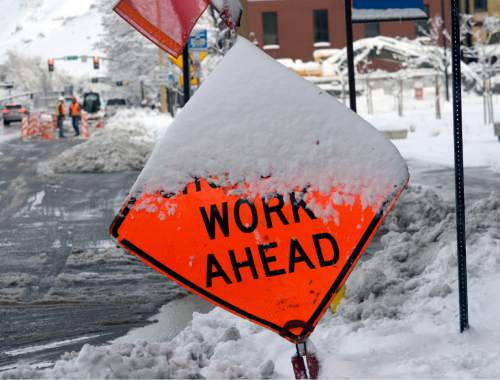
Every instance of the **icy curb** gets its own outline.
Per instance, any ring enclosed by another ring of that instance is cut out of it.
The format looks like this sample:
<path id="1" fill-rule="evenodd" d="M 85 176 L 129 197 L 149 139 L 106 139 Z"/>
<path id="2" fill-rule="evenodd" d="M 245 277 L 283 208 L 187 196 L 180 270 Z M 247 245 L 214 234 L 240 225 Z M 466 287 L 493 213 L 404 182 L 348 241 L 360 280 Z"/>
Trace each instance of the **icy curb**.
<path id="1" fill-rule="evenodd" d="M 383 226 L 380 250 L 366 257 L 354 271 L 347 285 L 347 293 L 335 318 L 328 312 L 312 336 L 323 366 L 321 377 L 385 378 L 472 377 L 492 378 L 500 376 L 500 364 L 497 359 L 500 336 L 499 306 L 493 301 L 498 298 L 500 262 L 500 196 L 496 194 L 473 204 L 467 211 L 468 252 L 472 330 L 463 335 L 458 334 L 457 319 L 455 223 L 452 208 L 431 190 L 416 187 L 406 191 Z M 120 343 L 99 347 L 87 345 L 78 353 L 66 353 L 52 369 L 40 370 L 24 367 L 2 374 L 2 378 L 232 378 L 292 378 L 290 360 L 294 347 L 273 334 L 217 308 L 208 314 L 195 314 L 192 323 L 171 342 L 150 343 L 146 342 Z"/>
<path id="2" fill-rule="evenodd" d="M 102 173 L 132 170 L 139 171 L 144 167 L 154 147 L 156 139 L 161 137 L 172 120 L 170 117 L 142 109 L 132 109 L 130 110 L 121 110 L 107 122 L 106 127 L 93 133 L 88 141 L 68 149 L 49 161 L 41 163 L 38 168 L 39 174 L 48 176 L 65 173 Z"/>

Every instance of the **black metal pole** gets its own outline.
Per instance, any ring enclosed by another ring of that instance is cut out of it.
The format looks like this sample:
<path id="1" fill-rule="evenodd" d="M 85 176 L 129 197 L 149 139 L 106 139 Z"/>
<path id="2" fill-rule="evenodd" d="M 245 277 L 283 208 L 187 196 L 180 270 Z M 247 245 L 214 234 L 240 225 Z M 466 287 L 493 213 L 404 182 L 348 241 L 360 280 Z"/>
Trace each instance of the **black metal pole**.
<path id="1" fill-rule="evenodd" d="M 350 106 L 352 111 L 357 112 L 356 95 L 355 71 L 354 64 L 353 39 L 352 16 L 352 4 L 351 0 L 345 0 L 345 12 L 346 34 L 347 59 L 348 67 L 349 90 Z"/>
<path id="2" fill-rule="evenodd" d="M 188 102 L 190 98 L 191 86 L 190 64 L 189 51 L 189 43 L 187 43 L 183 50 L 183 75 L 184 81 L 183 85 L 184 95 L 184 106 Z"/>
<path id="3" fill-rule="evenodd" d="M 447 39 L 444 33 L 443 32 L 447 30 L 447 26 L 446 11 L 444 4 L 444 0 L 441 0 L 441 12 L 443 25 L 442 28 L 442 33 L 444 53 L 444 63 L 445 85 L 445 91 L 446 101 L 449 102 L 450 98 L 449 90 L 449 86 L 448 63 L 448 52 Z"/>
<path id="4" fill-rule="evenodd" d="M 465 218 L 464 181 L 463 156 L 462 125 L 461 75 L 461 52 L 460 29 L 460 12 L 458 0 L 451 0 L 452 26 L 452 57 L 453 79 L 453 98 L 454 132 L 455 174 L 456 200 L 457 251 L 458 261 L 459 312 L 460 314 L 460 331 L 462 332 L 469 328 L 468 313 L 467 278 L 466 253 Z"/>

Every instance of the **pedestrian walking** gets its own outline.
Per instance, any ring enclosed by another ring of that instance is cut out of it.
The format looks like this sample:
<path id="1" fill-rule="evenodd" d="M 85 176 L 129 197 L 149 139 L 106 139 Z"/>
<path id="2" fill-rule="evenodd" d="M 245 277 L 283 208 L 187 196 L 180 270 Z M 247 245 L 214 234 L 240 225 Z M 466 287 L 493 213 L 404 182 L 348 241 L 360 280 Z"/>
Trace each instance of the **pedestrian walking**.
<path id="1" fill-rule="evenodd" d="M 58 101 L 57 110 L 56 109 L 57 120 L 57 124 L 59 132 L 59 138 L 65 138 L 64 133 L 64 121 L 66 114 L 66 112 L 64 102 L 64 98 L 60 97 Z"/>
<path id="2" fill-rule="evenodd" d="M 72 121 L 72 125 L 75 132 L 75 137 L 80 136 L 80 131 L 79 127 L 81 120 L 81 108 L 80 104 L 76 98 L 77 97 L 73 97 L 72 102 L 69 108 L 69 116 L 71 117 Z"/>

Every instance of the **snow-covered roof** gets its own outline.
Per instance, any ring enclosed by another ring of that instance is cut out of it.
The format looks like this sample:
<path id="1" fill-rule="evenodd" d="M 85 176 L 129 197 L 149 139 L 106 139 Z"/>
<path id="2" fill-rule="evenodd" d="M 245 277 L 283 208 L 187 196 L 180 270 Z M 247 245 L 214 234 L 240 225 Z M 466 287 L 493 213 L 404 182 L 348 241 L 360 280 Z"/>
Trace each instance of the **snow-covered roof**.
<path id="1" fill-rule="evenodd" d="M 352 14 L 352 18 L 353 22 L 357 22 L 388 21 L 408 20 L 423 19 L 427 19 L 428 17 L 426 13 L 422 9 L 416 8 L 392 8 L 388 9 L 353 9 Z"/>

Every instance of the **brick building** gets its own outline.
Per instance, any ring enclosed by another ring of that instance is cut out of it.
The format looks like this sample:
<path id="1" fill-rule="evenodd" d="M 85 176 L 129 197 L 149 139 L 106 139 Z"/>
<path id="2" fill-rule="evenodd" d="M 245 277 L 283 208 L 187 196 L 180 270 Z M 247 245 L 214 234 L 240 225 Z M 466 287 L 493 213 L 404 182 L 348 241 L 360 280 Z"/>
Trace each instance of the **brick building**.
<path id="1" fill-rule="evenodd" d="M 269 54 L 275 58 L 291 58 L 306 61 L 313 60 L 313 51 L 322 48 L 343 48 L 345 44 L 345 17 L 343 0 L 242 0 L 245 9 L 239 34 L 254 41 Z M 354 38 L 358 39 L 380 35 L 395 37 L 403 37 L 414 38 L 420 33 L 417 25 L 426 26 L 426 20 L 418 21 L 392 21 L 360 23 L 356 23 L 353 28 Z M 450 0 L 424 0 L 425 10 L 429 17 L 437 16 L 442 14 L 441 6 L 444 4 L 448 29 L 450 24 L 449 10 Z M 470 0 L 486 2 L 486 0 Z"/>

